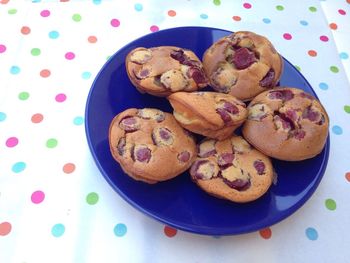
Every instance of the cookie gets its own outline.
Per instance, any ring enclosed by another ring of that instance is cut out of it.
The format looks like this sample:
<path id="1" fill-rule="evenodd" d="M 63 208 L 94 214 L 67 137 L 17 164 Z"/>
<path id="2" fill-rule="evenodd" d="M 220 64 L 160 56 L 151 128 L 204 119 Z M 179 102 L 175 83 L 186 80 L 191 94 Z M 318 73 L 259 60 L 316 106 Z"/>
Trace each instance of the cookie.
<path id="1" fill-rule="evenodd" d="M 183 91 L 190 92 L 195 91 L 208 85 L 208 80 L 203 70 L 201 61 L 199 59 L 192 51 L 172 46 L 161 46 L 159 47 L 148 48 L 140 47 L 133 50 L 127 55 L 125 63 L 128 76 L 133 85 L 142 93 L 148 93 L 157 96 L 167 96 L 174 92 Z"/>
<path id="2" fill-rule="evenodd" d="M 311 95 L 298 88 L 285 87 L 263 92 L 251 101 L 248 107 L 248 118 L 243 127 L 242 131 L 245 139 L 262 152 L 267 155 L 281 160 L 296 161 L 312 158 L 321 152 L 325 145 L 328 136 L 329 120 L 327 113 L 319 101 Z"/>
<path id="3" fill-rule="evenodd" d="M 210 139 L 206 139 L 198 145 L 198 156 L 191 167 L 190 171 L 191 179 L 204 191 L 216 197 L 229 200 L 234 202 L 243 203 L 252 201 L 257 199 L 267 192 L 272 183 L 274 174 L 271 160 L 266 156 L 249 145 L 242 137 L 233 135 L 229 138 L 221 141 Z"/>
<path id="4" fill-rule="evenodd" d="M 213 92 L 194 92 L 190 93 L 182 92 L 177 92 L 169 96 L 168 99 L 174 110 L 173 112 L 174 116 L 181 126 L 193 132 L 204 136 L 221 140 L 231 136 L 234 130 L 240 126 L 245 120 L 247 116 L 247 111 L 246 106 L 243 102 L 228 94 Z"/>
<path id="5" fill-rule="evenodd" d="M 196 145 L 193 137 L 178 124 L 172 114 L 149 108 L 139 109 L 132 108 L 124 111 L 115 116 L 110 124 L 109 133 L 109 140 L 110 150 L 114 159 L 119 163 L 124 172 L 134 179 L 150 183 L 154 183 L 167 180 L 173 178 L 188 169 L 196 156 Z"/>
<path id="6" fill-rule="evenodd" d="M 283 60 L 270 41 L 266 37 L 247 31 L 240 31 L 229 35 L 220 39 L 207 49 L 203 57 L 203 67 L 212 87 L 219 92 L 230 94 L 243 101 L 248 101 L 252 99 L 260 93 L 275 86 L 280 79 L 283 68 Z"/>

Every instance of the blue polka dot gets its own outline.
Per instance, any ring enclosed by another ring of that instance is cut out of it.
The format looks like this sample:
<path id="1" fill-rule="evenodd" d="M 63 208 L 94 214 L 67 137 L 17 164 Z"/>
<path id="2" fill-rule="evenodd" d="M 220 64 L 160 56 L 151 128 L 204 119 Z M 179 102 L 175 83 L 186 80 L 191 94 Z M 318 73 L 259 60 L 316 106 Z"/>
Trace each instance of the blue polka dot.
<path id="1" fill-rule="evenodd" d="M 208 15 L 206 14 L 200 14 L 200 18 L 205 19 L 209 18 L 208 17 Z"/>
<path id="2" fill-rule="evenodd" d="M 140 12 L 141 10 L 142 12 L 143 8 L 142 4 L 138 3 L 137 2 L 134 6 L 135 10 Z"/>
<path id="3" fill-rule="evenodd" d="M 101 4 L 102 1 L 100 0 L 93 0 L 93 2 L 96 6 L 97 5 Z"/>
<path id="4" fill-rule="evenodd" d="M 10 73 L 15 75 L 16 74 L 20 73 L 20 68 L 17 66 L 12 66 L 10 69 Z"/>
<path id="5" fill-rule="evenodd" d="M 91 77 L 91 73 L 89 72 L 83 72 L 82 74 L 82 78 L 85 79 L 89 79 Z"/>
<path id="6" fill-rule="evenodd" d="M 114 234 L 119 237 L 121 237 L 125 235 L 127 231 L 127 228 L 125 224 L 121 223 L 117 224 L 114 228 Z"/>
<path id="7" fill-rule="evenodd" d="M 19 173 L 23 171 L 26 167 L 26 163 L 22 162 L 18 162 L 14 164 L 13 163 L 12 170 L 15 173 Z"/>
<path id="8" fill-rule="evenodd" d="M 313 240 L 313 241 L 318 239 L 318 233 L 316 229 L 311 227 L 310 227 L 306 229 L 305 232 L 306 235 L 309 240 Z"/>
<path id="9" fill-rule="evenodd" d="M 268 18 L 263 18 L 262 21 L 266 24 L 272 23 L 270 22 L 272 21 Z"/>
<path id="10" fill-rule="evenodd" d="M 337 135 L 341 135 L 343 132 L 342 128 L 340 126 L 336 125 L 335 124 L 332 128 L 332 132 Z"/>
<path id="11" fill-rule="evenodd" d="M 52 227 L 51 232 L 54 237 L 59 237 L 63 235 L 65 231 L 65 226 L 62 224 L 56 224 Z"/>
<path id="12" fill-rule="evenodd" d="M 80 116 L 78 116 L 74 118 L 73 123 L 76 125 L 82 125 L 84 122 L 84 118 Z"/>
<path id="13" fill-rule="evenodd" d="M 308 22 L 304 20 L 301 20 L 300 23 L 301 25 L 306 26 L 308 25 Z"/>
<path id="14" fill-rule="evenodd" d="M 323 90 L 327 90 L 329 87 L 327 83 L 322 82 L 320 83 L 319 84 L 319 88 Z"/>
<path id="15" fill-rule="evenodd" d="M 340 58 L 343 59 L 348 59 L 349 57 L 349 55 L 345 52 L 341 52 L 339 55 Z"/>
<path id="16" fill-rule="evenodd" d="M 59 36 L 59 32 L 55 31 L 50 31 L 49 34 L 49 38 L 53 39 L 57 39 Z"/>
<path id="17" fill-rule="evenodd" d="M 0 121 L 4 121 L 5 120 L 7 116 L 6 113 L 2 112 L 0 112 Z"/>

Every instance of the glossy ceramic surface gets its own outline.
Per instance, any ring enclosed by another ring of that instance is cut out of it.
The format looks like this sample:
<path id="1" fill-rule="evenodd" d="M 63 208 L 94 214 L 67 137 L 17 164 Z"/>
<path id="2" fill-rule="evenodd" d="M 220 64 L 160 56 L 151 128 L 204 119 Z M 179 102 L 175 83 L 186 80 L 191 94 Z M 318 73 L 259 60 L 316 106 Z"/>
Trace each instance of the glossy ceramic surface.
<path id="1" fill-rule="evenodd" d="M 128 52 L 137 47 L 148 47 L 170 45 L 191 49 L 201 58 L 205 50 L 218 39 L 231 33 L 225 30 L 201 27 L 184 27 L 165 30 L 147 35 L 132 42 L 115 53 L 103 67 L 95 79 L 87 100 L 85 118 L 85 126 L 88 143 L 94 159 L 100 171 L 115 191 L 121 195 L 128 203 L 144 213 L 166 224 L 175 228 L 196 233 L 210 235 L 228 235 L 245 233 L 255 231 L 267 227 L 280 221 L 292 214 L 306 202 L 316 189 L 323 175 L 328 162 L 329 146 L 329 138 L 323 151 L 315 158 L 299 162 L 272 161 L 278 176 L 277 184 L 272 186 L 264 196 L 253 202 L 245 204 L 237 204 L 210 196 L 198 188 L 191 180 L 187 172 L 171 180 L 153 185 L 135 181 L 123 173 L 118 163 L 114 161 L 109 151 L 108 136 L 109 125 L 113 117 L 120 112 L 131 107 L 137 108 L 152 107 L 168 112 L 172 111 L 170 106 L 166 99 L 139 93 L 130 82 L 126 74 L 124 60 Z M 280 86 L 291 86 L 298 87 L 316 96 L 308 81 L 284 58 L 284 71 L 280 82 Z"/>

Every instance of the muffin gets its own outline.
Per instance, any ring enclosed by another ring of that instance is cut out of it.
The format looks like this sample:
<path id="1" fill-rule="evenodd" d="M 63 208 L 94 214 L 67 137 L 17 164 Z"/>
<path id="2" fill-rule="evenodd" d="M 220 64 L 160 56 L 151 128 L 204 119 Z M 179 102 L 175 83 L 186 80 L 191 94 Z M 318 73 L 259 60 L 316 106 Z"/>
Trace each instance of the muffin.
<path id="1" fill-rule="evenodd" d="M 266 37 L 247 31 L 238 31 L 220 39 L 207 49 L 203 57 L 203 67 L 213 89 L 219 92 L 230 94 L 243 101 L 248 101 L 252 99 L 260 93 L 277 85 L 283 69 L 283 60 L 270 41 Z"/>
<path id="2" fill-rule="evenodd" d="M 180 124 L 183 127 L 190 131 L 208 137 L 221 140 L 227 138 L 232 135 L 233 131 L 241 125 L 245 120 L 247 116 L 246 106 L 243 102 L 228 94 L 224 94 L 215 92 L 194 92 L 190 93 L 182 92 L 177 92 L 169 96 L 168 99 L 174 109 L 173 113 L 175 118 Z"/>
<path id="3" fill-rule="evenodd" d="M 284 87 L 264 92 L 260 94 L 249 103 L 248 110 L 248 118 L 244 125 L 242 130 L 244 138 L 256 148 L 265 154 L 280 160 L 293 161 L 298 161 L 308 159 L 313 157 L 320 153 L 324 147 L 328 136 L 329 120 L 327 113 L 319 101 L 311 95 L 300 89 L 288 87 Z"/>
<path id="4" fill-rule="evenodd" d="M 154 183 L 167 180 L 173 178 L 182 173 L 190 167 L 196 155 L 196 145 L 193 137 L 180 126 L 172 115 L 172 114 L 149 108 L 139 109 L 132 108 L 124 111 L 115 116 L 110 124 L 109 133 L 109 140 L 110 150 L 113 157 L 120 165 L 124 172 L 134 179 L 149 183 Z"/>
<path id="5" fill-rule="evenodd" d="M 211 139 L 206 139 L 198 145 L 198 156 L 191 167 L 190 174 L 193 181 L 203 190 L 209 194 L 219 198 L 226 199 L 234 202 L 243 203 L 253 201 L 257 199 L 267 192 L 272 183 L 274 174 L 272 164 L 269 158 L 249 145 L 242 137 L 233 135 L 233 136 L 225 140 L 220 141 Z"/>
<path id="6" fill-rule="evenodd" d="M 160 46 L 158 47 L 149 48 L 139 47 L 133 50 L 127 55 L 125 63 L 128 76 L 133 85 L 142 93 L 148 93 L 152 95 L 164 97 L 179 91 L 184 91 L 188 92 L 195 91 L 208 85 L 208 80 L 204 72 L 201 61 L 199 59 L 192 51 L 172 46 Z"/>

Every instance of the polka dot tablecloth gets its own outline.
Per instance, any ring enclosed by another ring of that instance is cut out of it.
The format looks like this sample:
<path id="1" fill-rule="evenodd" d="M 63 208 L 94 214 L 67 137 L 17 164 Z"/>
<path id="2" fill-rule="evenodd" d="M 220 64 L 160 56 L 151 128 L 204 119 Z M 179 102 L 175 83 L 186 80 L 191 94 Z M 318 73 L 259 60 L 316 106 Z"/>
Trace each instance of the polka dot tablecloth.
<path id="1" fill-rule="evenodd" d="M 45 262 L 299 262 L 350 262 L 350 153 L 350 61 L 350 1 L 246 1 L 210 0 L 156 1 L 152 0 L 126 1 L 99 0 L 23 1 L 0 0 L 0 262 L 32 263 Z M 267 36 L 281 53 L 308 79 L 330 115 L 330 128 L 331 146 L 329 163 L 324 177 L 315 193 L 302 208 L 282 222 L 262 230 L 244 235 L 219 237 L 202 236 L 184 232 L 162 224 L 142 214 L 130 206 L 113 191 L 98 170 L 89 151 L 85 137 L 84 124 L 85 104 L 89 90 L 96 75 L 108 58 L 121 47 L 140 36 L 167 28 L 190 25 L 215 27 L 230 30 L 250 30 Z"/>

